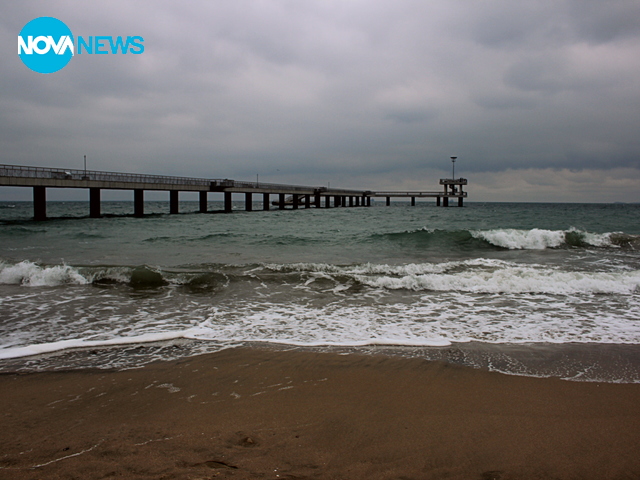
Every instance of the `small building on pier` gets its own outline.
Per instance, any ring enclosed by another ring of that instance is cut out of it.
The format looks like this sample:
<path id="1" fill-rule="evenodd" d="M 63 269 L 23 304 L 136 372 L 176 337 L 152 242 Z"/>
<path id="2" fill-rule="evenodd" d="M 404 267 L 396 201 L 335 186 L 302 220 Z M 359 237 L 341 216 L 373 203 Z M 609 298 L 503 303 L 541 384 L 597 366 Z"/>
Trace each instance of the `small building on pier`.
<path id="1" fill-rule="evenodd" d="M 457 179 L 440 179 L 440 185 L 444 186 L 444 191 L 386 191 L 372 192 L 371 197 L 381 197 L 386 198 L 386 206 L 390 205 L 391 198 L 411 198 L 411 205 L 415 205 L 416 198 L 436 198 L 436 206 L 449 207 L 449 199 L 457 199 L 457 207 L 463 207 L 464 203 L 463 199 L 467 197 L 467 192 L 463 191 L 463 186 L 467 185 L 467 179 L 463 178 Z"/>

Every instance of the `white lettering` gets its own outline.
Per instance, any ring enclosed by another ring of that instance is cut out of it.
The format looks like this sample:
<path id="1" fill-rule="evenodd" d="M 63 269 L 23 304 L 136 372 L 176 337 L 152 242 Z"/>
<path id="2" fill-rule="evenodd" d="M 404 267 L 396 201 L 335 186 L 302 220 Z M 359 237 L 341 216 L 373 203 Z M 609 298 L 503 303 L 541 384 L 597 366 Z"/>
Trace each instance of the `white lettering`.
<path id="1" fill-rule="evenodd" d="M 28 54 L 32 54 L 33 52 L 32 46 L 30 41 L 28 44 L 26 44 L 23 37 L 19 36 L 18 37 L 18 55 L 19 55 L 23 53 Z"/>
<path id="2" fill-rule="evenodd" d="M 57 44 L 53 42 L 53 47 L 56 54 L 61 55 L 69 48 L 73 57 L 74 53 L 74 46 L 69 36 L 61 36 Z"/>
<path id="3" fill-rule="evenodd" d="M 38 54 L 47 54 L 52 47 L 56 54 L 63 55 L 69 48 L 73 56 L 75 54 L 73 42 L 71 40 L 70 36 L 61 36 L 57 43 L 52 36 L 37 36 L 34 40 L 33 36 L 28 36 L 26 44 L 23 38 L 19 36 L 18 39 L 18 54 L 33 54 L 34 52 Z"/>
<path id="4" fill-rule="evenodd" d="M 32 41 L 32 37 L 29 35 L 29 41 L 32 42 L 32 46 L 33 50 L 38 54 L 45 54 L 51 49 L 50 38 L 52 42 L 51 36 L 47 37 L 43 36 L 38 36 Z M 37 45 L 42 42 L 44 42 L 45 46 L 44 48 L 41 48 Z"/>

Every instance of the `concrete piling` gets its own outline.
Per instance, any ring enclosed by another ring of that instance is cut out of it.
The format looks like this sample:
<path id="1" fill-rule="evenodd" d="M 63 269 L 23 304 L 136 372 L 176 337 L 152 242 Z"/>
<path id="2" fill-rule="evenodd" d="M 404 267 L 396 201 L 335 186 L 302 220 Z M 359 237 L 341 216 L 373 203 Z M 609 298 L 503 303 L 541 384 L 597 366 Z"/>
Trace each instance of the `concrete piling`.
<path id="1" fill-rule="evenodd" d="M 90 188 L 89 194 L 90 198 L 90 218 L 99 218 L 101 215 L 101 190 L 98 188 Z"/>
<path id="2" fill-rule="evenodd" d="M 46 220 L 46 188 L 42 186 L 34 186 L 33 189 L 33 195 L 34 217 L 35 220 Z"/>
<path id="3" fill-rule="evenodd" d="M 224 209 L 225 213 L 231 213 L 233 208 L 232 205 L 232 192 L 225 191 L 224 194 Z"/>
<path id="4" fill-rule="evenodd" d="M 134 189 L 134 217 L 144 217 L 144 190 L 140 189 Z"/>
<path id="5" fill-rule="evenodd" d="M 170 193 L 170 214 L 178 214 L 179 212 L 179 191 L 175 190 L 172 190 L 168 193 Z"/>
<path id="6" fill-rule="evenodd" d="M 199 194 L 199 212 L 202 213 L 207 213 L 208 209 L 208 192 L 206 191 L 200 191 Z"/>

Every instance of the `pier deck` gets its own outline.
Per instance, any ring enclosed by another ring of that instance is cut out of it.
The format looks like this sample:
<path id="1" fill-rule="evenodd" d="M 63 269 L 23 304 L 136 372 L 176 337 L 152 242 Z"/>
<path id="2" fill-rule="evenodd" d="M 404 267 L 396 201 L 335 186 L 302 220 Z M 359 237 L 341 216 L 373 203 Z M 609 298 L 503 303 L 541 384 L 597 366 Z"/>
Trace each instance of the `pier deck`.
<path id="1" fill-rule="evenodd" d="M 246 209 L 252 210 L 252 194 L 263 194 L 263 210 L 269 210 L 270 195 L 278 195 L 278 209 L 284 209 L 288 204 L 292 209 L 316 207 L 330 207 L 332 198 L 334 207 L 370 206 L 372 197 L 386 197 L 388 205 L 391 197 L 410 197 L 415 205 L 415 198 L 431 197 L 437 199 L 437 206 L 443 198 L 443 206 L 447 206 L 449 197 L 458 198 L 458 205 L 462 207 L 462 200 L 467 194 L 462 191 L 462 186 L 467 184 L 466 179 L 440 180 L 440 184 L 444 186 L 444 191 L 436 192 L 376 192 L 369 190 L 340 189 L 315 186 L 307 186 L 239 181 L 228 179 L 211 179 L 137 174 L 11 165 L 0 165 L 0 186 L 33 187 L 34 218 L 40 220 L 46 219 L 46 188 L 81 188 L 89 190 L 90 217 L 100 217 L 100 193 L 102 189 L 117 190 L 132 190 L 134 194 L 134 215 L 141 217 L 144 213 L 144 191 L 169 191 L 170 213 L 178 213 L 179 192 L 200 192 L 200 212 L 207 213 L 207 196 L 209 192 L 224 192 L 225 211 L 231 212 L 232 193 L 244 193 Z M 290 202 L 285 201 L 286 196 L 292 197 Z"/>

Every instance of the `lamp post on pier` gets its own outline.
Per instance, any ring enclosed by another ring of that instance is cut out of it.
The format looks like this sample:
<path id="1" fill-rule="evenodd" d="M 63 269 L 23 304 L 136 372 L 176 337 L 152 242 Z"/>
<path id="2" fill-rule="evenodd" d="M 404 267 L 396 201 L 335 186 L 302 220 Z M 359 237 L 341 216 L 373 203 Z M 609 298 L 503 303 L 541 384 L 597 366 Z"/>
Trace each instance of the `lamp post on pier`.
<path id="1" fill-rule="evenodd" d="M 450 156 L 452 163 L 452 179 L 455 180 L 455 162 L 457 158 L 456 156 L 452 156 L 451 158 Z"/>

